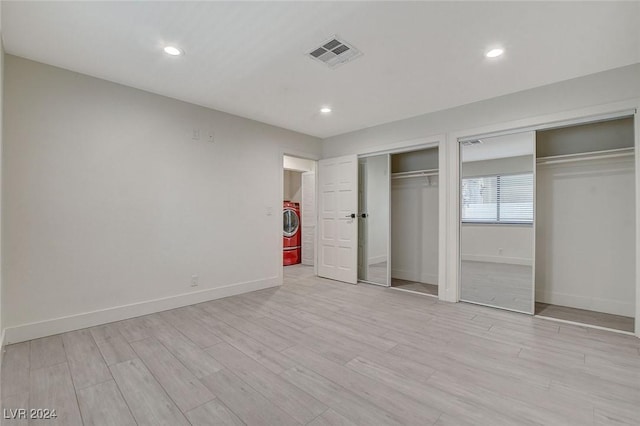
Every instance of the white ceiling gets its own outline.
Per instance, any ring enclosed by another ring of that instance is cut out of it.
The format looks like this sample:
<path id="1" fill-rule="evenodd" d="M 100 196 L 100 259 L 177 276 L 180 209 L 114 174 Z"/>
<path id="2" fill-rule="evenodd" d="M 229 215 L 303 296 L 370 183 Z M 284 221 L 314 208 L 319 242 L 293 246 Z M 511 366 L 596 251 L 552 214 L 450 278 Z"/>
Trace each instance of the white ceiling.
<path id="1" fill-rule="evenodd" d="M 320 137 L 326 137 L 626 65 L 640 62 L 640 2 L 223 2 L 2 2 L 2 30 L 6 52 L 27 58 Z M 333 70 L 305 56 L 306 52 L 336 33 L 364 52 L 364 56 Z M 484 52 L 495 44 L 507 48 L 504 56 L 494 60 L 485 59 Z M 161 52 L 164 44 L 176 44 L 187 53 L 175 59 Z M 320 115 L 319 107 L 330 104 L 334 111 L 329 115 Z"/>

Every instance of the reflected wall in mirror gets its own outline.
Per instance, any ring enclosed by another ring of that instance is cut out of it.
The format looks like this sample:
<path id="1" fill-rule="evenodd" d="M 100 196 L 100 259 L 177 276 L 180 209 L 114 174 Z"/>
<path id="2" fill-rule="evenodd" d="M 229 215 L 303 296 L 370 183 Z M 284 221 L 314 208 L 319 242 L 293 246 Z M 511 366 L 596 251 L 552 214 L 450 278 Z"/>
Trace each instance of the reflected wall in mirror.
<path id="1" fill-rule="evenodd" d="M 460 204 L 460 300 L 533 314 L 534 298 L 534 230 L 535 132 L 525 132 L 516 134 L 460 142 L 461 169 Z"/>
<path id="2" fill-rule="evenodd" d="M 389 226 L 389 154 L 363 158 L 359 159 L 359 184 L 358 245 L 358 279 L 366 282 L 388 286 L 388 248 Z"/>

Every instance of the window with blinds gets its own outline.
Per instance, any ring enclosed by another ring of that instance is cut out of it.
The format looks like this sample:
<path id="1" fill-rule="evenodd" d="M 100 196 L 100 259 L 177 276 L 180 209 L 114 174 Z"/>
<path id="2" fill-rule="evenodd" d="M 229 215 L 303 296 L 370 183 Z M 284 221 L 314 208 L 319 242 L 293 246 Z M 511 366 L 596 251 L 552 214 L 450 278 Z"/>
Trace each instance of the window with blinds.
<path id="1" fill-rule="evenodd" d="M 462 221 L 468 223 L 533 223 L 533 173 L 526 174 L 502 175 L 462 178 Z"/>

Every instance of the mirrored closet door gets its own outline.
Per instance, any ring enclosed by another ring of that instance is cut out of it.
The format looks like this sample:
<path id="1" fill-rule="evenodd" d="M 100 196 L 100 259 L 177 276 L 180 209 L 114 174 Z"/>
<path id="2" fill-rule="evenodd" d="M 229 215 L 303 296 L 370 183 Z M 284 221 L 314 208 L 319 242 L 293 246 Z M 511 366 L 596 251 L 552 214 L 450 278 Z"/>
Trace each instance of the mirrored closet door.
<path id="1" fill-rule="evenodd" d="M 389 154 L 365 157 L 359 159 L 358 196 L 358 280 L 373 284 L 388 286 L 389 280 L 389 202 L 390 198 L 389 169 Z"/>
<path id="2" fill-rule="evenodd" d="M 460 300 L 485 305 L 526 313 L 534 314 L 534 264 L 535 242 L 534 215 L 535 185 L 535 131 L 464 141 L 460 142 L 461 171 L 460 202 Z"/>

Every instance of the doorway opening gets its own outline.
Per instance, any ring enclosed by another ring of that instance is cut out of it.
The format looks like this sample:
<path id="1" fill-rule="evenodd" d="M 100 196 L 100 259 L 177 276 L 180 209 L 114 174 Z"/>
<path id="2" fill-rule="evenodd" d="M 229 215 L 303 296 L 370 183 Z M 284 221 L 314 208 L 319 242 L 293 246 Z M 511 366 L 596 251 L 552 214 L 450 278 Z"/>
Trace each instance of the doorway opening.
<path id="1" fill-rule="evenodd" d="M 296 265 L 300 268 L 304 266 L 315 266 L 316 216 L 316 161 L 298 157 L 283 155 L 283 238 L 282 247 L 283 267 L 290 267 Z"/>

